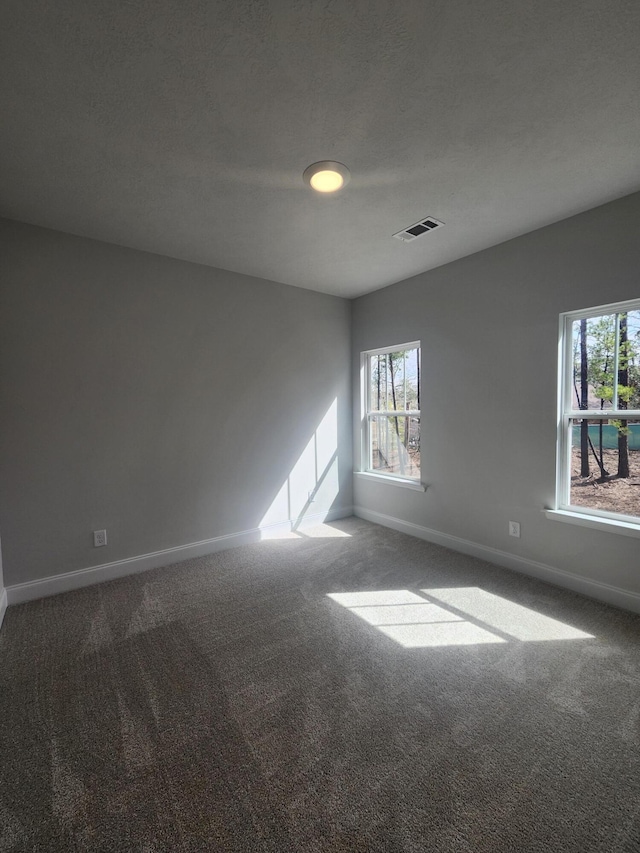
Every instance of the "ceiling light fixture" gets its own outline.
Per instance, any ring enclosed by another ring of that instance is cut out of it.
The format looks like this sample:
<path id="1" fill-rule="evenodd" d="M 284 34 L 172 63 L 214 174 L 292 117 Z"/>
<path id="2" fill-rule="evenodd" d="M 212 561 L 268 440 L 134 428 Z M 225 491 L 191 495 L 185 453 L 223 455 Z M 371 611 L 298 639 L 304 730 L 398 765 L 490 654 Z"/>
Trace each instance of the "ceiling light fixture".
<path id="1" fill-rule="evenodd" d="M 303 176 L 304 181 L 313 189 L 321 193 L 332 193 L 337 191 L 347 184 L 350 178 L 350 171 L 345 165 L 334 161 L 320 161 L 311 165 L 304 171 Z"/>

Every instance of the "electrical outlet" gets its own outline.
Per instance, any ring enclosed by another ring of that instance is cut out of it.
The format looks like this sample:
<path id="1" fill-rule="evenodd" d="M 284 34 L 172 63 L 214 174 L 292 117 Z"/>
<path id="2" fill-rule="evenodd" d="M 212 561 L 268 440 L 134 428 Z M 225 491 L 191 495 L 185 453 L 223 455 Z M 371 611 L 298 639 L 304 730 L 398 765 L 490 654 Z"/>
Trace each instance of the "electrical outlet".
<path id="1" fill-rule="evenodd" d="M 101 547 L 107 545 L 107 531 L 103 529 L 104 530 L 99 530 L 93 531 L 94 547 Z"/>
<path id="2" fill-rule="evenodd" d="M 520 538 L 520 523 L 515 521 L 509 521 L 509 535 L 513 537 Z"/>

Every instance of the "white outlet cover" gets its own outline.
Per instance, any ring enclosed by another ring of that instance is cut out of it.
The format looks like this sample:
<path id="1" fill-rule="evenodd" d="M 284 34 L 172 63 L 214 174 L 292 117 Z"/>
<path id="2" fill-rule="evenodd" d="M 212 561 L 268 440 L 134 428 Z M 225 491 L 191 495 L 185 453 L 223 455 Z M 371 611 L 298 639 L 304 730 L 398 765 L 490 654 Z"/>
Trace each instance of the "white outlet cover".
<path id="1" fill-rule="evenodd" d="M 93 531 L 94 547 L 101 547 L 107 545 L 107 533 L 105 529 Z"/>

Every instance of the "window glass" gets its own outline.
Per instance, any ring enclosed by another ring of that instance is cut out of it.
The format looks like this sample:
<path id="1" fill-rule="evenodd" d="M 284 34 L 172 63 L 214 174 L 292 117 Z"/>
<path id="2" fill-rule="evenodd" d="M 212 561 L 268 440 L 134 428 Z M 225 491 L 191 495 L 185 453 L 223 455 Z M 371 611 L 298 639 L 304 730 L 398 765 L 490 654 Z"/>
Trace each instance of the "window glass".
<path id="1" fill-rule="evenodd" d="M 640 307 L 638 300 L 602 309 L 565 315 L 563 352 L 564 356 L 558 468 L 558 506 L 591 514 L 620 517 L 640 523 Z"/>
<path id="2" fill-rule="evenodd" d="M 365 470 L 418 481 L 420 477 L 420 346 L 416 342 L 398 347 L 365 353 L 366 402 L 364 448 L 365 456 Z"/>

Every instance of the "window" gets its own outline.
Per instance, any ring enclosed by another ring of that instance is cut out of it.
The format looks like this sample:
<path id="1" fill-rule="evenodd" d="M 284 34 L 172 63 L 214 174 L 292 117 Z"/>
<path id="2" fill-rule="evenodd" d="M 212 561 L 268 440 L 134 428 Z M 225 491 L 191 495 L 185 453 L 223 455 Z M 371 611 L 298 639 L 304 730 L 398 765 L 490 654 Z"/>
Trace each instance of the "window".
<path id="1" fill-rule="evenodd" d="M 393 347 L 363 353 L 363 382 L 364 414 L 363 469 L 369 473 L 416 482 L 420 481 L 420 342 L 413 342 Z"/>
<path id="2" fill-rule="evenodd" d="M 640 525 L 640 300 L 561 315 L 561 378 L 558 453 L 557 508 L 579 514 L 585 518 L 602 519 Z"/>

